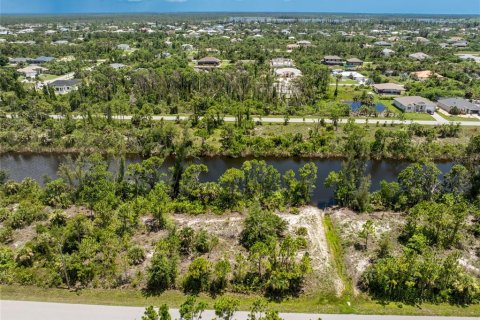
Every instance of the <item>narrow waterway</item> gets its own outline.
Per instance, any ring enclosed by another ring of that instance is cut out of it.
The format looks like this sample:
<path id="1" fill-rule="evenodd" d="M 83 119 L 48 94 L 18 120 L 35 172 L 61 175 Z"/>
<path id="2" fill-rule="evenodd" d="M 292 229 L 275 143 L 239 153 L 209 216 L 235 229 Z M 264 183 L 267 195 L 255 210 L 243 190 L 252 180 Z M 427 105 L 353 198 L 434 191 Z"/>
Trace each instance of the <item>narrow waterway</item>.
<path id="1" fill-rule="evenodd" d="M 27 177 L 31 177 L 41 184 L 46 176 L 54 180 L 57 176 L 57 171 L 61 163 L 67 160 L 65 155 L 51 154 L 4 154 L 0 156 L 0 169 L 7 170 L 11 179 L 20 181 Z M 312 200 L 313 204 L 322 207 L 332 203 L 333 191 L 324 186 L 324 181 L 330 171 L 336 171 L 340 169 L 342 160 L 338 159 L 307 159 L 285 158 L 265 158 L 264 160 L 269 164 L 274 166 L 281 174 L 291 169 L 298 173 L 298 169 L 308 162 L 314 162 L 318 168 L 318 176 L 315 189 Z M 396 180 L 398 173 L 406 167 L 409 163 L 404 161 L 384 160 L 375 161 L 373 160 L 369 162 L 367 170 L 371 177 L 371 190 L 378 190 L 381 180 L 392 181 Z M 212 158 L 191 159 L 191 163 L 202 163 L 207 166 L 209 171 L 201 176 L 202 181 L 216 181 L 228 168 L 240 168 L 244 161 L 249 160 L 245 158 L 233 158 L 216 157 Z M 454 162 L 442 162 L 437 164 L 439 168 L 442 172 L 447 172 L 452 166 Z M 110 162 L 110 170 L 115 171 L 118 166 L 118 160 L 112 159 Z M 127 164 L 142 161 L 141 157 L 130 157 L 126 160 Z M 172 159 L 166 159 L 164 166 L 165 170 L 172 165 Z"/>

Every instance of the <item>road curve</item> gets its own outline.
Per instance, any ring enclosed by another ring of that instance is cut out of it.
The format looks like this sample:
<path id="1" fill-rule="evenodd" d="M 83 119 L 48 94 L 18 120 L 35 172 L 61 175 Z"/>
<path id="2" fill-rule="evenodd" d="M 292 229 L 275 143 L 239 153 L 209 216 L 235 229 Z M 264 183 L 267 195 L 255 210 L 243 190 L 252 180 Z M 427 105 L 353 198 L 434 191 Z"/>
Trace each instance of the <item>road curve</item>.
<path id="1" fill-rule="evenodd" d="M 0 319 L 3 320 L 101 320 L 140 320 L 145 308 L 135 307 L 107 306 L 99 305 L 89 305 L 20 301 L 0 300 Z M 310 314 L 290 313 L 284 313 L 280 316 L 285 320 L 316 320 L 320 318 L 324 320 L 410 320 L 414 318 L 422 320 L 476 320 L 479 318 L 469 317 L 438 317 L 434 316 L 416 317 L 409 316 L 359 315 Z M 247 312 L 237 312 L 233 317 L 237 320 L 247 320 Z M 206 311 L 202 317 L 202 320 L 210 320 L 214 318 L 214 311 Z M 179 315 L 178 310 L 173 310 L 171 313 L 173 319 L 178 319 Z"/>

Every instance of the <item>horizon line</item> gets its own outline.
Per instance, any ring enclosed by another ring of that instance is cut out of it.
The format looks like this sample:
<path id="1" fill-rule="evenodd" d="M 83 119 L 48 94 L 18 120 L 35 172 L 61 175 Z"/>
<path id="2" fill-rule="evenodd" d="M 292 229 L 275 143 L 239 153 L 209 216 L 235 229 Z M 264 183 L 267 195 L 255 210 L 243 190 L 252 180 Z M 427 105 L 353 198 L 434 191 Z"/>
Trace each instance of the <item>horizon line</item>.
<path id="1" fill-rule="evenodd" d="M 425 13 L 403 12 L 396 13 L 392 12 L 344 12 L 324 11 L 326 12 L 318 11 L 313 12 L 293 11 L 139 11 L 137 12 L 53 12 L 37 13 L 15 12 L 6 12 L 0 13 L 0 15 L 31 16 L 46 16 L 51 15 L 55 16 L 64 15 L 130 15 L 157 14 L 298 14 L 314 15 L 317 14 L 340 15 L 396 15 L 403 16 L 401 15 L 419 16 L 457 16 L 480 17 L 480 13 Z"/>

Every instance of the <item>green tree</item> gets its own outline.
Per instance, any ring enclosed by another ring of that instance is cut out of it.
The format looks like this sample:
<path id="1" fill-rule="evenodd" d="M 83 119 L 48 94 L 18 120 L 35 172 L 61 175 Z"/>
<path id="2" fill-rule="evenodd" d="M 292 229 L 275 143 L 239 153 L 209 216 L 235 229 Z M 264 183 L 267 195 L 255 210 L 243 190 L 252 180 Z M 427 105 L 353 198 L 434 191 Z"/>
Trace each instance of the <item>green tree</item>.
<path id="1" fill-rule="evenodd" d="M 192 261 L 188 269 L 188 271 L 183 282 L 183 288 L 185 292 L 197 294 L 203 291 L 208 291 L 212 269 L 211 263 L 203 257 L 199 257 Z"/>
<path id="2" fill-rule="evenodd" d="M 365 240 L 365 249 L 368 249 L 368 241 L 370 237 L 375 235 L 375 229 L 374 224 L 372 220 L 368 219 L 363 225 L 362 228 L 359 233 L 359 237 Z"/>
<path id="3" fill-rule="evenodd" d="M 193 296 L 188 296 L 186 301 L 180 306 L 179 310 L 180 316 L 180 320 L 200 320 L 202 317 L 203 312 L 204 312 L 207 307 L 207 304 L 203 302 L 197 302 L 196 298 Z"/>
<path id="4" fill-rule="evenodd" d="M 163 250 L 159 250 L 154 253 L 150 265 L 147 270 L 147 290 L 154 292 L 162 292 L 166 290 L 174 287 L 177 274 L 177 258 L 166 252 Z"/>
<path id="5" fill-rule="evenodd" d="M 233 319 L 233 317 L 236 311 L 238 311 L 239 303 L 240 302 L 236 299 L 228 297 L 222 297 L 215 301 L 214 305 L 215 315 L 220 319 L 225 320 L 229 320 Z"/>
<path id="6" fill-rule="evenodd" d="M 257 207 L 253 207 L 250 211 L 248 216 L 245 220 L 243 229 L 240 236 L 240 241 L 243 246 L 248 249 L 258 242 L 265 242 L 271 238 L 282 238 L 286 229 L 288 223 L 275 214 L 268 211 L 264 211 Z"/>

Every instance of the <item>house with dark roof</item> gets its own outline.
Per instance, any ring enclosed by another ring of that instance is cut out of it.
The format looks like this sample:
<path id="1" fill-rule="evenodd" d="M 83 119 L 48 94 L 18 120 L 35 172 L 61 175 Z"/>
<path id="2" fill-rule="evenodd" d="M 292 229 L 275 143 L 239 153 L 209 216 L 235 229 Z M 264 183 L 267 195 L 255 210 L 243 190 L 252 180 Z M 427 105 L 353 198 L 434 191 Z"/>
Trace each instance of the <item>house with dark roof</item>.
<path id="1" fill-rule="evenodd" d="M 79 79 L 73 79 L 69 80 L 56 80 L 50 83 L 49 86 L 53 87 L 56 94 L 65 94 L 74 90 L 77 90 L 79 85 L 80 81 Z"/>
<path id="2" fill-rule="evenodd" d="M 201 59 L 200 58 L 197 62 L 197 66 L 195 66 L 199 69 L 208 69 L 217 68 L 220 66 L 221 60 L 215 57 L 205 57 Z"/>
<path id="3" fill-rule="evenodd" d="M 450 113 L 451 113 L 452 109 L 457 109 L 459 113 L 466 114 L 480 114 L 480 105 L 475 104 L 466 99 L 462 98 L 454 97 L 449 98 L 443 98 L 438 100 L 437 103 L 438 107 Z"/>
<path id="4" fill-rule="evenodd" d="M 34 64 L 41 64 L 49 62 L 54 60 L 55 58 L 53 57 L 45 56 L 41 56 L 30 60 L 31 63 Z"/>
<path id="5" fill-rule="evenodd" d="M 379 84 L 373 84 L 373 88 L 376 93 L 384 95 L 400 95 L 405 92 L 405 89 L 403 85 L 401 85 L 393 83 L 381 83 Z"/>
<path id="6" fill-rule="evenodd" d="M 346 60 L 346 67 L 356 67 L 361 66 L 363 65 L 363 61 L 355 57 L 354 57 Z"/>
<path id="7" fill-rule="evenodd" d="M 9 59 L 9 62 L 12 64 L 26 63 L 30 60 L 28 58 L 20 57 L 16 57 L 18 58 L 13 58 Z"/>
<path id="8" fill-rule="evenodd" d="M 328 55 L 323 57 L 322 63 L 328 65 L 343 65 L 344 63 L 343 59 L 341 57 L 333 55 Z"/>

